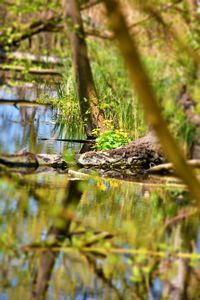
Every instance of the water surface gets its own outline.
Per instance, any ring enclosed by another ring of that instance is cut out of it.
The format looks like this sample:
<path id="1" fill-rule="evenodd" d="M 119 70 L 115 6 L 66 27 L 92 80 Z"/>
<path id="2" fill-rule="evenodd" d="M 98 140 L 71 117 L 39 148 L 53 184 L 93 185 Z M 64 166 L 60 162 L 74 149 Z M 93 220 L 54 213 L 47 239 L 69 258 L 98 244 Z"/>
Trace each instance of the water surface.
<path id="1" fill-rule="evenodd" d="M 0 99 L 11 100 L 26 100 L 30 101 L 30 104 L 18 104 L 14 105 L 9 103 L 6 105 L 5 101 L 3 105 L 0 104 L 0 152 L 12 154 L 24 151 L 29 151 L 35 153 L 63 153 L 64 148 L 74 148 L 77 152 L 81 146 L 76 144 L 59 142 L 60 141 L 42 141 L 41 138 L 71 138 L 68 133 L 72 131 L 67 125 L 67 120 L 63 131 L 60 128 L 58 112 L 49 105 L 43 105 L 33 106 L 32 101 L 41 95 L 41 89 L 37 90 L 30 87 L 29 89 L 2 87 L 0 90 Z M 42 92 L 48 92 L 50 96 L 56 93 L 45 88 Z M 80 137 L 81 133 L 77 133 L 78 137 Z"/>

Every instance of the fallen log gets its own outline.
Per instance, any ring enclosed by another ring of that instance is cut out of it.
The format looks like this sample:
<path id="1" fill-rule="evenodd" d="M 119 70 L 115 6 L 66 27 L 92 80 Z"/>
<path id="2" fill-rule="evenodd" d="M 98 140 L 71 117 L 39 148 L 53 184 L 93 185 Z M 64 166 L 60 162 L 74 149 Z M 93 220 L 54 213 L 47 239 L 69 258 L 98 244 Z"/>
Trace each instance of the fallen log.
<path id="1" fill-rule="evenodd" d="M 129 174 L 137 174 L 140 172 L 144 172 L 154 165 L 158 165 L 166 161 L 162 150 L 160 145 L 157 140 L 157 139 L 151 130 L 147 135 L 127 145 L 122 146 L 116 149 L 105 151 L 90 151 L 77 156 L 77 162 L 82 166 L 89 168 L 94 167 L 92 168 L 107 170 L 116 170 L 114 169 L 123 170 L 128 170 Z"/>

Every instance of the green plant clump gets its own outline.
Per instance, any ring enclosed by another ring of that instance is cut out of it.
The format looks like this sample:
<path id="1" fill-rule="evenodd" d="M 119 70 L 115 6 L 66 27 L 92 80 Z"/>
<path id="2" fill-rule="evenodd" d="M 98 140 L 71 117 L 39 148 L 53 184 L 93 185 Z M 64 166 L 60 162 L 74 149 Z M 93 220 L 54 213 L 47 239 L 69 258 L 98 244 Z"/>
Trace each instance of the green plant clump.
<path id="1" fill-rule="evenodd" d="M 127 133 L 122 130 L 117 130 L 111 129 L 113 130 L 108 130 L 100 134 L 98 138 L 96 139 L 94 149 L 97 150 L 108 150 L 116 148 L 125 144 L 129 143 L 132 140 L 128 137 Z"/>

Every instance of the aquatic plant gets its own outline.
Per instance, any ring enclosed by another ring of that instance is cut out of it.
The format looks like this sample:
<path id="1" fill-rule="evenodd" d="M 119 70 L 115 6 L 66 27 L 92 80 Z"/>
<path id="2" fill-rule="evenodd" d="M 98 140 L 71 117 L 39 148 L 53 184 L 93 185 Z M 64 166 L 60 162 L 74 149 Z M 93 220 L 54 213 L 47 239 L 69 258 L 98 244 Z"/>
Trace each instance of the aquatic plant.
<path id="1" fill-rule="evenodd" d="M 98 138 L 96 139 L 94 149 L 99 150 L 108 150 L 116 148 L 125 144 L 128 144 L 131 140 L 127 133 L 122 130 L 118 130 L 110 129 L 112 130 L 108 130 L 100 134 Z"/>

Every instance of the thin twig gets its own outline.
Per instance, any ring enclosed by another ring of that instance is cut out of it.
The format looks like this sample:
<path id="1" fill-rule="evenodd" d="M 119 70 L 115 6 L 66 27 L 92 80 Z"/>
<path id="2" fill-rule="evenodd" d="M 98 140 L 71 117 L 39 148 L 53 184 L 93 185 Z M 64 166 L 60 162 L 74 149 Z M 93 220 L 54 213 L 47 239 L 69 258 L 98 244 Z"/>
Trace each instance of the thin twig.
<path id="1" fill-rule="evenodd" d="M 52 141 L 58 141 L 65 142 L 80 143 L 86 143 L 90 144 L 94 143 L 94 140 L 90 140 L 86 139 L 87 140 L 83 139 L 70 139 L 54 138 L 39 138 L 39 140 L 47 141 L 45 140 Z"/>

